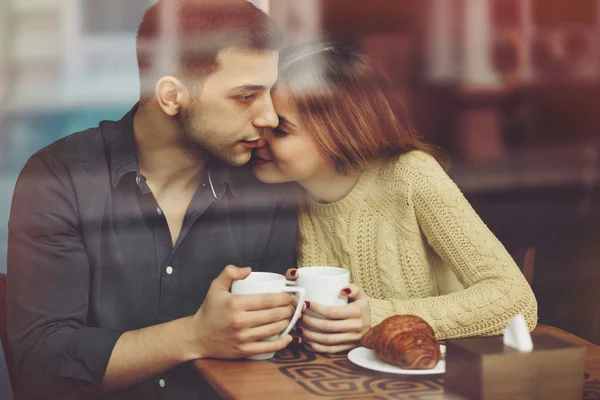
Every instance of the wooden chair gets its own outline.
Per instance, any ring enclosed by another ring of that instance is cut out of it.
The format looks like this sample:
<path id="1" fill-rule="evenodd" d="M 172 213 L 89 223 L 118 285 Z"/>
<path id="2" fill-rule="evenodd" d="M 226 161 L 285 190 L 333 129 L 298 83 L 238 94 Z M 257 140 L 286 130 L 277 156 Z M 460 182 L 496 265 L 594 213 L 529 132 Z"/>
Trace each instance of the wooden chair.
<path id="1" fill-rule="evenodd" d="M 531 285 L 533 284 L 534 271 L 534 267 L 536 254 L 536 249 L 533 247 L 524 247 L 520 248 L 512 254 L 513 258 L 523 273 L 528 283 Z"/>
<path id="2" fill-rule="evenodd" d="M 4 354 L 4 357 L 7 365 L 10 381 L 14 389 L 15 373 L 13 369 L 12 356 L 12 352 L 8 341 L 7 326 L 6 296 L 7 282 L 7 277 L 5 273 L 0 273 L 0 337 Z"/>

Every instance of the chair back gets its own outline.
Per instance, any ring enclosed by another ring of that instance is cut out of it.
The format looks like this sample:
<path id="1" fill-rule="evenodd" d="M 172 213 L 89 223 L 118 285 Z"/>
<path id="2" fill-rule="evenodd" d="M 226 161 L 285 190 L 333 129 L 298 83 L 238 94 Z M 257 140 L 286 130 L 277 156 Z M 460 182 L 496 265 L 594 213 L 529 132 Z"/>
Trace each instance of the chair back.
<path id="1" fill-rule="evenodd" d="M 0 273 L 0 337 L 7 367 L 11 384 L 14 389 L 15 375 L 13 368 L 12 352 L 8 341 L 7 324 L 7 309 L 6 302 L 7 280 L 7 275 L 3 273 Z"/>
<path id="2" fill-rule="evenodd" d="M 523 247 L 515 251 L 512 255 L 519 268 L 520 268 L 526 279 L 531 286 L 533 284 L 534 270 L 536 251 L 535 247 Z"/>

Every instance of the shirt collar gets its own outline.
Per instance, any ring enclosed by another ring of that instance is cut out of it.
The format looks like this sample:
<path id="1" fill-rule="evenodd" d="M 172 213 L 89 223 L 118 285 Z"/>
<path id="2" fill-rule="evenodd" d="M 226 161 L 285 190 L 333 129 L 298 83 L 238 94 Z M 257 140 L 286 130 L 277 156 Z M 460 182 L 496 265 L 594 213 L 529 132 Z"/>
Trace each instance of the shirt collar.
<path id="1" fill-rule="evenodd" d="M 139 102 L 121 119 L 113 124 L 110 138 L 111 144 L 111 180 L 114 189 L 118 185 L 124 175 L 133 172 L 139 172 L 139 168 L 134 138 L 133 118 L 139 106 Z"/>
<path id="2" fill-rule="evenodd" d="M 235 189 L 233 184 L 233 180 L 230 171 L 230 167 L 221 164 L 213 162 L 209 166 L 207 174 L 207 181 L 208 185 L 214 196 L 216 195 L 216 199 L 220 198 L 225 194 L 227 187 L 231 193 L 237 197 L 239 197 L 239 195 Z"/>
<path id="3" fill-rule="evenodd" d="M 111 180 L 114 190 L 124 176 L 130 173 L 135 173 L 140 176 L 134 136 L 133 118 L 139 107 L 139 102 L 120 120 L 113 123 L 110 137 L 111 143 Z M 236 196 L 238 195 L 233 187 L 229 169 L 231 168 L 220 163 L 212 162 L 209 167 L 206 175 L 207 185 L 217 199 L 221 198 L 225 193 L 227 188 Z"/>

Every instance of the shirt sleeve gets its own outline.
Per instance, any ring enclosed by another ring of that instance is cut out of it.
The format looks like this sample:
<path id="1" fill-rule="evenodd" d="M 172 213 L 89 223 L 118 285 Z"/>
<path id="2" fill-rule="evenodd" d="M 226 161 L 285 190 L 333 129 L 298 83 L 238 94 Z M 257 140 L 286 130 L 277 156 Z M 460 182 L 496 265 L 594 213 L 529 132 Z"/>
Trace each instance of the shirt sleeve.
<path id="1" fill-rule="evenodd" d="M 290 268 L 295 268 L 297 255 L 296 246 L 297 242 L 298 230 L 297 210 L 298 204 L 298 192 L 290 186 L 286 185 L 282 185 L 278 203 L 276 203 L 268 239 L 261 260 L 261 270 L 267 272 L 273 272 L 283 274 Z"/>
<path id="2" fill-rule="evenodd" d="M 507 251 L 479 217 L 457 187 L 433 157 L 421 153 L 412 160 L 409 169 L 411 188 L 409 196 L 422 232 L 429 244 L 444 262 L 448 264 L 463 286 L 464 290 L 441 296 L 410 300 L 370 299 L 372 322 L 376 324 L 385 318 L 397 314 L 413 314 L 422 317 L 433 327 L 439 339 L 468 336 L 501 334 L 511 318 L 520 313 L 524 314 L 530 330 L 537 324 L 537 303 L 531 288 Z"/>
<path id="3" fill-rule="evenodd" d="M 15 188 L 9 223 L 7 305 L 8 333 L 17 372 L 17 386 L 15 392 L 22 398 L 84 398 L 92 396 L 102 379 L 115 344 L 122 332 L 86 326 L 91 275 L 89 264 L 81 235 L 75 194 L 69 175 L 59 161 L 39 152 L 31 158 L 22 171 Z"/>

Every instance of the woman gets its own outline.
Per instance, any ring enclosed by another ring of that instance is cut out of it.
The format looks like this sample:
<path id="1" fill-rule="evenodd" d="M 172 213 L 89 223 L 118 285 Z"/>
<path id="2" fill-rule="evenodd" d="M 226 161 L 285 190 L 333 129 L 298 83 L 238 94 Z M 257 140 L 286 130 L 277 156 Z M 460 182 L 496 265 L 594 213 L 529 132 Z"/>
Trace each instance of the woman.
<path id="1" fill-rule="evenodd" d="M 508 253 L 480 219 L 456 186 L 433 156 L 432 148 L 423 143 L 411 124 L 405 99 L 400 90 L 364 56 L 338 44 L 318 43 L 289 50 L 281 55 L 280 82 L 273 96 L 274 107 L 280 118 L 280 126 L 265 135 L 265 146 L 256 151 L 253 158 L 253 171 L 260 180 L 271 183 L 297 181 L 307 193 L 300 220 L 299 266 L 322 265 L 342 266 L 350 271 L 352 283 L 344 292 L 350 301 L 347 306 L 339 308 L 310 304 L 310 309 L 325 316 L 325 320 L 303 316 L 300 331 L 304 340 L 319 352 L 336 352 L 355 347 L 370 327 L 395 314 L 413 314 L 424 318 L 433 328 L 438 339 L 458 337 L 501 334 L 509 321 L 518 313 L 523 313 L 531 330 L 536 326 L 537 304 L 531 288 Z M 287 273 L 293 278 L 295 269 Z"/>

